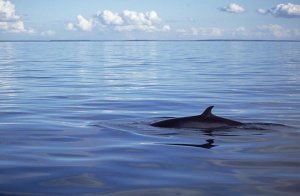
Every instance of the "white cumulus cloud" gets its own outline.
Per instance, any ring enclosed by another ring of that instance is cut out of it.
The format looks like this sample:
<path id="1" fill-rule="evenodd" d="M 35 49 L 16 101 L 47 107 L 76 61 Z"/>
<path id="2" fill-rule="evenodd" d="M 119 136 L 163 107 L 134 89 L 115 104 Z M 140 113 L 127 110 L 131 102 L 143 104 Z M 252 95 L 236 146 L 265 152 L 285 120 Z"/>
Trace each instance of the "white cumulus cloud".
<path id="1" fill-rule="evenodd" d="M 96 14 L 96 18 L 98 18 L 101 22 L 102 23 L 106 25 L 122 25 L 124 23 L 123 19 L 118 13 L 114 13 L 114 12 L 107 10 L 103 10 L 105 11 L 100 11 Z"/>
<path id="2" fill-rule="evenodd" d="M 154 11 L 152 11 L 144 13 L 132 11 L 124 10 L 126 11 L 123 11 L 122 15 L 124 19 L 128 25 L 140 25 L 149 26 L 153 25 L 161 20 L 158 16 L 158 14 Z"/>
<path id="3" fill-rule="evenodd" d="M 300 17 L 300 5 L 289 3 L 287 4 L 279 4 L 270 9 L 261 9 L 263 8 L 258 9 L 258 12 L 262 14 L 272 14 L 274 16 L 278 17 L 291 18 L 295 18 Z"/>
<path id="4" fill-rule="evenodd" d="M 87 19 L 80 15 L 77 16 L 77 23 L 68 23 L 66 27 L 67 30 L 72 31 L 76 30 L 78 28 L 84 31 L 90 31 L 94 28 L 97 27 L 101 29 L 108 29 L 121 32 L 128 31 L 137 31 L 135 30 L 146 32 L 157 32 L 159 31 L 164 32 L 172 30 L 169 25 L 165 25 L 161 23 L 161 19 L 155 11 L 140 12 L 125 10 L 120 13 L 115 12 L 108 10 L 98 11 L 94 16 L 89 19 Z"/>
<path id="5" fill-rule="evenodd" d="M 93 27 L 93 23 L 92 19 L 89 20 L 85 18 L 81 15 L 78 15 L 77 17 L 78 23 L 78 27 L 82 29 L 84 31 L 91 31 Z"/>
<path id="6" fill-rule="evenodd" d="M 78 16 L 77 14 L 77 19 L 76 24 L 75 24 L 71 22 L 67 23 L 66 28 L 69 31 L 76 31 L 77 29 L 81 29 L 83 31 L 91 31 L 94 27 L 95 25 L 93 19 L 87 19 L 80 14 Z"/>
<path id="7" fill-rule="evenodd" d="M 13 22 L 0 22 L 0 30 L 16 33 L 21 32 L 26 32 L 26 30 L 24 26 L 24 23 L 21 21 L 17 21 Z"/>
<path id="8" fill-rule="evenodd" d="M 222 11 L 232 13 L 241 13 L 245 12 L 245 7 L 244 9 L 241 5 L 234 3 L 232 3 L 228 5 L 227 6 L 220 9 Z"/>
<path id="9" fill-rule="evenodd" d="M 24 22 L 22 21 L 20 16 L 16 14 L 15 8 L 14 4 L 13 4 L 9 1 L 4 0 L 0 0 L 0 31 L 3 31 L 17 33 L 34 33 L 34 30 L 25 28 Z"/>
<path id="10" fill-rule="evenodd" d="M 15 21 L 20 19 L 20 18 L 15 12 L 15 8 L 14 3 L 13 5 L 10 1 L 0 0 L 0 21 L 3 22 Z"/>

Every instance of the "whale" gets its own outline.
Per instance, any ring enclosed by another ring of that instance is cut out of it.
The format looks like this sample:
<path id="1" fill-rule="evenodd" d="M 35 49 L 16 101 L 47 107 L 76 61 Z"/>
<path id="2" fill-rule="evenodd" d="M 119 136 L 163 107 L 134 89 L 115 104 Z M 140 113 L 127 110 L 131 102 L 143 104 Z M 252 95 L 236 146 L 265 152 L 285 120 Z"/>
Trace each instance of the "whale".
<path id="1" fill-rule="evenodd" d="M 214 106 L 208 106 L 201 115 L 191 116 L 186 117 L 172 118 L 152 123 L 150 125 L 154 127 L 167 128 L 183 128 L 202 129 L 212 129 L 225 128 L 238 127 L 244 125 L 244 123 L 237 121 L 217 116 L 211 113 Z"/>

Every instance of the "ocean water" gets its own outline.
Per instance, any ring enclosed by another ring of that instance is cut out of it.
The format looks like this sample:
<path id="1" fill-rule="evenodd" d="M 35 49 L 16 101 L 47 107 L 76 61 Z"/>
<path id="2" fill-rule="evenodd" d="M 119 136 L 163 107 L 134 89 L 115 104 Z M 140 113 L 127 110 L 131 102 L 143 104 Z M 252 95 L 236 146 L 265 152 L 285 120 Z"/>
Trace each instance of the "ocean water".
<path id="1" fill-rule="evenodd" d="M 212 194 L 229 195 L 259 194 L 272 195 L 298 195 L 300 190 L 300 42 L 244 41 L 110 41 L 86 42 L 0 42 L 0 195 L 202 195 Z M 251 127 L 209 130 L 156 128 L 149 125 L 166 117 L 178 117 L 200 114 L 209 105 L 215 105 L 214 113 L 220 116 L 251 124 Z"/>

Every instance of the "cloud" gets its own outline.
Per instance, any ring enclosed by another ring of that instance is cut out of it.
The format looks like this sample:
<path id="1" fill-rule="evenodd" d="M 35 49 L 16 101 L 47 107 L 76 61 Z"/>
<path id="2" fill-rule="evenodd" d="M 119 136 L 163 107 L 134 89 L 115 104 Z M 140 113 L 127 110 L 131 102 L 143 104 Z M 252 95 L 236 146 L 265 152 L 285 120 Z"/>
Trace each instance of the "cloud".
<path id="1" fill-rule="evenodd" d="M 219 28 L 214 27 L 214 28 L 211 29 L 211 34 L 210 32 L 211 36 L 213 36 L 217 37 L 222 35 L 222 30 Z"/>
<path id="2" fill-rule="evenodd" d="M 229 31 L 229 32 L 233 38 L 250 39 L 269 39 L 288 40 L 286 39 L 293 40 L 299 40 L 300 38 L 300 29 L 294 28 L 288 28 L 284 26 L 282 26 L 278 24 L 268 24 L 266 25 L 260 25 L 255 27 L 249 28 L 247 28 L 243 26 L 241 26 Z"/>
<path id="3" fill-rule="evenodd" d="M 218 39 L 220 38 L 227 39 L 272 39 L 285 40 L 289 39 L 290 40 L 300 40 L 300 29 L 294 28 L 288 28 L 284 26 L 277 24 L 266 24 L 268 25 L 253 26 L 238 26 L 234 28 L 228 28 L 226 29 L 218 27 L 214 27 L 206 28 L 202 27 L 180 28 L 174 30 L 178 37 L 187 39 Z"/>
<path id="4" fill-rule="evenodd" d="M 76 31 L 77 29 L 74 24 L 69 22 L 70 23 L 67 23 L 66 29 L 69 31 Z"/>
<path id="5" fill-rule="evenodd" d="M 76 25 L 84 31 L 91 31 L 93 27 L 93 23 L 92 19 L 89 20 L 85 18 L 81 15 L 78 15 L 77 17 L 78 23 L 78 25 Z"/>
<path id="6" fill-rule="evenodd" d="M 162 27 L 162 31 L 165 32 L 171 31 L 171 27 L 169 25 L 165 25 Z"/>
<path id="7" fill-rule="evenodd" d="M 262 14 L 271 14 L 276 17 L 293 18 L 300 18 L 300 5 L 292 4 L 293 3 L 289 3 L 287 4 L 279 4 L 270 9 L 258 9 L 258 12 Z"/>
<path id="8" fill-rule="evenodd" d="M 105 11 L 100 11 L 96 14 L 96 18 L 98 18 L 98 20 L 102 23 L 106 25 L 122 25 L 124 22 L 122 17 L 117 13 L 112 13 L 114 12 L 107 10 L 103 10 Z"/>
<path id="9" fill-rule="evenodd" d="M 270 11 L 265 9 L 259 8 L 257 11 L 258 13 L 262 14 L 266 14 Z"/>
<path id="10" fill-rule="evenodd" d="M 237 38 L 258 39 L 295 39 L 295 40 L 300 38 L 300 29 L 292 29 L 276 24 L 270 24 L 266 25 L 262 25 L 251 28 L 247 28 L 243 26 L 238 27 L 229 31 L 233 37 Z"/>
<path id="11" fill-rule="evenodd" d="M 78 16 L 77 14 L 77 22 L 76 24 L 72 23 L 71 22 L 67 23 L 66 28 L 66 30 L 71 31 L 77 31 L 77 29 L 81 29 L 83 31 L 90 31 L 94 28 L 95 24 L 94 26 L 94 21 L 91 19 L 89 19 L 89 20 L 84 17 L 83 16 L 79 14 Z"/>
<path id="12" fill-rule="evenodd" d="M 271 25 L 266 25 L 258 26 L 258 30 L 259 30 L 263 33 L 267 34 L 271 34 L 273 36 L 277 38 L 284 38 L 292 36 L 291 33 L 292 33 L 291 30 L 287 29 L 286 29 L 283 27 L 277 24 L 269 24 Z"/>
<path id="13" fill-rule="evenodd" d="M 235 13 L 241 13 L 245 12 L 245 10 L 242 6 L 235 3 L 232 3 L 227 6 L 220 9 L 220 10 L 224 12 Z"/>
<path id="14" fill-rule="evenodd" d="M 234 35 L 243 36 L 249 36 L 249 31 L 243 26 L 239 26 L 241 27 L 237 27 L 236 30 L 235 28 L 233 33 Z"/>
<path id="15" fill-rule="evenodd" d="M 234 39 L 260 39 L 260 38 L 262 35 L 262 33 L 255 27 L 251 29 L 251 28 L 243 26 L 239 26 L 239 27 L 232 29 L 228 30 L 229 37 L 232 37 Z M 269 33 L 267 36 L 270 37 L 271 37 Z"/>
<path id="16" fill-rule="evenodd" d="M 44 31 L 39 34 L 42 36 L 53 36 L 57 33 L 55 31 L 51 30 L 46 30 L 48 31 Z"/>
<path id="17" fill-rule="evenodd" d="M 24 23 L 21 19 L 21 17 L 16 14 L 15 8 L 14 4 L 13 4 L 9 1 L 4 0 L 0 0 L 0 31 L 3 31 L 17 33 L 34 33 L 34 30 L 32 29 L 26 29 Z"/>
<path id="18" fill-rule="evenodd" d="M 20 18 L 17 14 L 16 16 L 15 10 L 15 6 L 10 1 L 0 0 L 0 22 L 7 22 L 16 21 L 20 19 Z"/>
<path id="19" fill-rule="evenodd" d="M 198 27 L 192 27 L 189 29 L 177 29 L 176 32 L 180 34 L 185 36 L 202 37 L 219 37 L 223 35 L 223 30 L 217 27 L 208 28 Z"/>
<path id="20" fill-rule="evenodd" d="M 98 11 L 91 19 L 87 19 L 80 15 L 77 16 L 77 23 L 71 23 L 71 22 L 67 24 L 66 29 L 70 31 L 74 31 L 78 29 L 85 31 L 90 31 L 96 28 L 103 30 L 107 29 L 120 32 L 131 31 L 155 32 L 163 32 L 170 31 L 171 27 L 168 25 L 164 25 L 160 22 L 162 21 L 158 15 L 155 11 L 149 11 L 144 13 L 142 12 L 138 12 L 126 10 L 122 11 L 121 13 L 113 12 L 109 10 L 102 11 Z"/>

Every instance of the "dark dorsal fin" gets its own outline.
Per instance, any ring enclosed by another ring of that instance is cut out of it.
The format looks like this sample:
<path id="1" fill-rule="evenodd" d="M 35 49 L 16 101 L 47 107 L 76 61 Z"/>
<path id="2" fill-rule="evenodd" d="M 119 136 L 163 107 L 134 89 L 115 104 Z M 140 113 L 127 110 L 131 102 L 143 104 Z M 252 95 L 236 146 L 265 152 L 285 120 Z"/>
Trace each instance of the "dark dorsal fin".
<path id="1" fill-rule="evenodd" d="M 212 110 L 214 106 L 210 106 L 207 108 L 206 109 L 201 115 L 201 116 L 206 117 L 210 117 L 212 114 Z"/>

